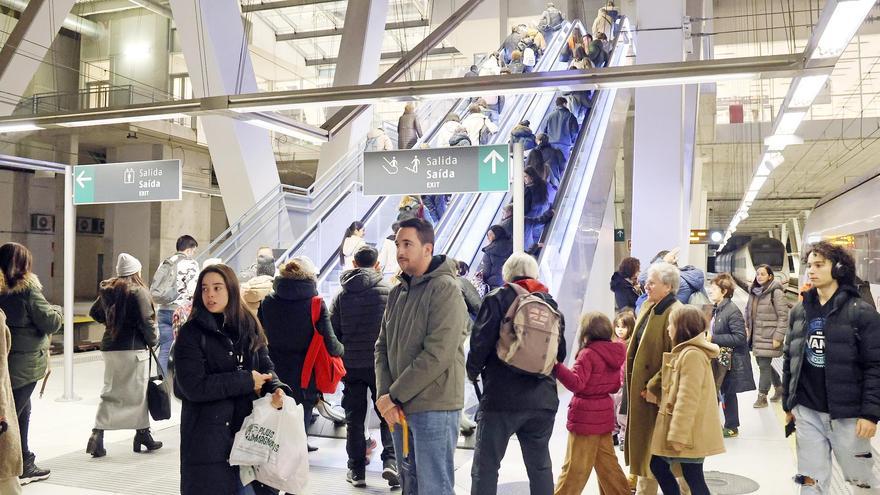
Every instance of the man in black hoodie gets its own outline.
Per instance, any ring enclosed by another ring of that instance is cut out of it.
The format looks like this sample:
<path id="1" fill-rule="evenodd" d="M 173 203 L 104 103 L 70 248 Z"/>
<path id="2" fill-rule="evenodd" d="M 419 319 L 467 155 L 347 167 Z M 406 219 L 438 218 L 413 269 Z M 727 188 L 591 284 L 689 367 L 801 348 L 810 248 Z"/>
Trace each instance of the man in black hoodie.
<path id="1" fill-rule="evenodd" d="M 372 401 L 376 401 L 376 377 L 374 359 L 374 349 L 391 287 L 383 280 L 377 249 L 370 246 L 362 246 L 354 255 L 354 269 L 343 272 L 340 278 L 342 289 L 333 300 L 331 307 L 331 323 L 337 337 L 346 349 L 343 359 L 347 373 L 343 380 L 344 384 L 342 405 L 346 413 L 347 431 L 346 448 L 348 456 L 348 466 L 347 481 L 354 486 L 366 486 L 365 471 L 366 458 L 365 422 L 367 411 L 367 391 L 371 393 Z M 383 462 L 383 477 L 393 488 L 400 485 L 391 435 L 387 424 L 377 410 L 380 420 L 380 430 L 383 447 L 381 458 Z"/>
<path id="2" fill-rule="evenodd" d="M 794 308 L 789 319 L 789 334 L 784 346 L 783 379 L 783 404 L 787 423 L 796 425 L 798 470 L 795 482 L 802 485 L 801 494 L 829 493 L 831 478 L 831 453 L 835 456 L 847 481 L 861 488 L 877 488 L 878 483 L 873 474 L 871 439 L 875 434 L 880 413 L 880 314 L 861 299 L 855 284 L 855 259 L 843 248 L 824 241 L 813 245 L 807 257 L 807 272 L 813 288 L 803 294 L 803 302 Z"/>

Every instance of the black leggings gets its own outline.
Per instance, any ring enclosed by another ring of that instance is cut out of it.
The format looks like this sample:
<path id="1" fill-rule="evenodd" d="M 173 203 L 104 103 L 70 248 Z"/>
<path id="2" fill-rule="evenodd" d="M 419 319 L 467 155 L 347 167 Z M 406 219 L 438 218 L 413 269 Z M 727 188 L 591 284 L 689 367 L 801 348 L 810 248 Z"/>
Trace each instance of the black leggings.
<path id="1" fill-rule="evenodd" d="M 664 495 L 680 495 L 680 489 L 677 481 L 671 470 L 670 464 L 662 458 L 657 456 L 652 456 L 650 463 L 650 468 Z M 710 495 L 709 490 L 704 478 L 702 463 L 680 463 L 684 478 L 693 495 Z"/>

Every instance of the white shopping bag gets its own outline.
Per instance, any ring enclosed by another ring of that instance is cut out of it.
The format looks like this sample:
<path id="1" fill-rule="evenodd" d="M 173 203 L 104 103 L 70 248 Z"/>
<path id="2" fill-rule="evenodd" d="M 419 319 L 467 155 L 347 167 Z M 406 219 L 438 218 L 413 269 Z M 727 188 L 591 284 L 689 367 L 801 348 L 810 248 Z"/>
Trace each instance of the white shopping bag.
<path id="1" fill-rule="evenodd" d="M 235 435 L 232 449 L 229 460 L 230 465 L 252 466 L 268 462 L 270 455 L 275 447 L 277 434 L 283 411 L 276 410 L 271 404 L 271 396 L 267 395 L 253 402 L 253 412 L 244 421 L 241 428 Z"/>
<path id="2" fill-rule="evenodd" d="M 285 397 L 283 407 L 278 413 L 280 418 L 276 443 L 276 448 L 271 451 L 267 462 L 254 466 L 257 481 L 290 494 L 303 495 L 309 493 L 308 487 L 309 467 L 306 436 L 304 424 L 302 407 L 297 404 L 295 400 L 289 397 Z"/>

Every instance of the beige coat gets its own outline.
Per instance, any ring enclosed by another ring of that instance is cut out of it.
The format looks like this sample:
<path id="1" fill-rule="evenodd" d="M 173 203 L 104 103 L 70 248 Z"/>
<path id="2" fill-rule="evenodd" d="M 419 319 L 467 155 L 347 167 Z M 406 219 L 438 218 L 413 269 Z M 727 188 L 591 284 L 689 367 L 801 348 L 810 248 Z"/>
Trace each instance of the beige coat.
<path id="1" fill-rule="evenodd" d="M 22 464 L 21 447 L 17 417 L 13 400 L 11 384 L 8 369 L 8 356 L 10 349 L 11 336 L 10 331 L 6 324 L 6 315 L 0 309 L 0 417 L 5 417 L 9 428 L 4 434 L 0 435 L 0 480 L 20 476 L 22 472 Z"/>
<path id="2" fill-rule="evenodd" d="M 272 291 L 273 287 L 274 277 L 267 275 L 259 275 L 242 284 L 241 286 L 242 296 L 247 306 L 255 313 L 257 312 L 263 299 Z"/>
<path id="3" fill-rule="evenodd" d="M 657 405 L 648 402 L 640 395 L 646 388 L 659 397 L 661 390 L 660 383 L 663 354 L 672 350 L 672 343 L 667 331 L 668 321 L 670 313 L 682 304 L 676 300 L 674 292 L 655 305 L 646 301 L 642 306 L 636 325 L 636 334 L 644 322 L 645 327 L 637 348 L 635 335 L 630 340 L 627 352 L 626 385 L 629 393 L 627 433 L 625 437 L 625 458 L 631 473 L 640 476 L 650 476 L 651 441 L 658 411 Z"/>
<path id="4" fill-rule="evenodd" d="M 692 339 L 675 346 L 672 351 L 663 355 L 662 382 L 662 393 L 652 440 L 652 454 L 660 456 L 694 458 L 701 458 L 725 452 L 722 434 L 711 361 L 719 355 L 719 346 L 707 341 L 703 333 Z M 685 446 L 681 451 L 674 450 L 669 442 L 676 442 Z"/>

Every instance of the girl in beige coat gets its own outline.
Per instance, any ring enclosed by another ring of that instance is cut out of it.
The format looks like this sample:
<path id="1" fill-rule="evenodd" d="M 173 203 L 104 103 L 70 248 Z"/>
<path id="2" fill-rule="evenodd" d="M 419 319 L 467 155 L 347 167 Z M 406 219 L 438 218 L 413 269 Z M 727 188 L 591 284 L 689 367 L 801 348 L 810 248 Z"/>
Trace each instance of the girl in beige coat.
<path id="1" fill-rule="evenodd" d="M 651 470 L 665 495 L 678 495 L 682 492 L 671 470 L 671 464 L 679 464 L 692 495 L 710 495 L 703 473 L 703 459 L 708 456 L 723 453 L 724 448 L 711 361 L 719 355 L 719 347 L 707 341 L 705 336 L 706 322 L 701 310 L 692 306 L 683 306 L 672 311 L 668 331 L 674 346 L 671 352 L 664 353 L 661 375 L 662 388 L 658 413 L 652 439 Z"/>
<path id="2" fill-rule="evenodd" d="M 21 493 L 19 482 L 19 477 L 22 473 L 22 461 L 21 448 L 17 418 L 12 392 L 7 360 L 10 348 L 10 331 L 6 324 L 6 315 L 0 309 L 0 421 L 5 426 L 0 426 L 0 493 L 7 495 L 17 495 Z"/>

